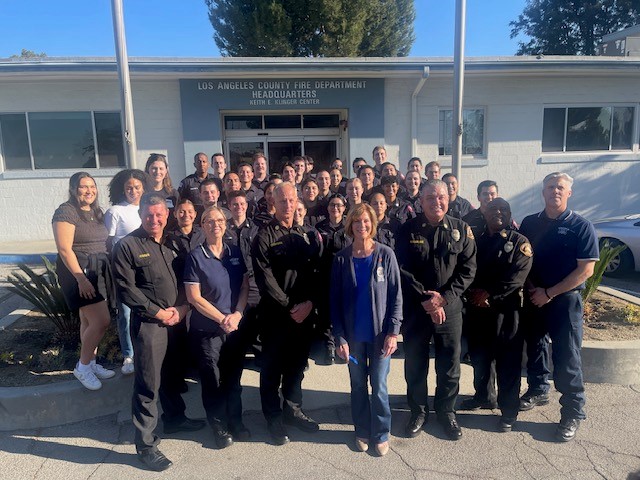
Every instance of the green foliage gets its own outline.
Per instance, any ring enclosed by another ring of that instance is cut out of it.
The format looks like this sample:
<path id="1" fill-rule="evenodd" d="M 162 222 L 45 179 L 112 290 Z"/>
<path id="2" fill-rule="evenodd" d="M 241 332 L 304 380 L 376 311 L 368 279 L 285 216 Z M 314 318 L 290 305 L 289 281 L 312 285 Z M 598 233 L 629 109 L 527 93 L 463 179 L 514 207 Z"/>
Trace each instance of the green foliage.
<path id="1" fill-rule="evenodd" d="M 640 20 L 640 3 L 636 0 L 586 0 L 578 2 L 574 0 L 527 0 L 527 4 L 517 19 L 511 22 L 511 39 L 523 34 L 528 40 L 519 42 L 518 55 L 595 55 L 599 40 L 605 35 L 637 24 Z"/>
<path id="2" fill-rule="evenodd" d="M 640 325 L 640 307 L 632 304 L 627 304 L 624 309 L 624 322 L 633 325 Z"/>
<path id="3" fill-rule="evenodd" d="M 596 262 L 593 275 L 587 280 L 585 289 L 581 291 L 584 304 L 589 300 L 600 284 L 606 268 L 613 258 L 620 254 L 627 247 L 624 245 L 611 246 L 609 242 L 605 241 L 600 250 L 600 259 Z"/>
<path id="4" fill-rule="evenodd" d="M 38 59 L 47 57 L 47 54 L 43 52 L 39 53 L 37 53 L 31 50 L 23 49 L 22 49 L 20 55 L 13 55 L 8 58 L 15 59 Z"/>
<path id="5" fill-rule="evenodd" d="M 49 261 L 46 257 L 42 256 L 46 273 L 39 274 L 23 262 L 17 266 L 23 273 L 12 273 L 7 279 L 10 284 L 9 290 L 29 301 L 49 319 L 53 322 L 56 328 L 58 338 L 64 344 L 73 347 L 79 343 L 79 318 L 77 312 L 72 312 L 68 307 L 65 301 L 59 284 L 55 265 Z"/>
<path id="6" fill-rule="evenodd" d="M 214 30 L 214 39 L 223 56 L 243 56 L 272 57 L 403 56 L 408 55 L 415 38 L 414 33 L 415 9 L 413 0 L 205 0 L 209 11 L 209 18 Z"/>

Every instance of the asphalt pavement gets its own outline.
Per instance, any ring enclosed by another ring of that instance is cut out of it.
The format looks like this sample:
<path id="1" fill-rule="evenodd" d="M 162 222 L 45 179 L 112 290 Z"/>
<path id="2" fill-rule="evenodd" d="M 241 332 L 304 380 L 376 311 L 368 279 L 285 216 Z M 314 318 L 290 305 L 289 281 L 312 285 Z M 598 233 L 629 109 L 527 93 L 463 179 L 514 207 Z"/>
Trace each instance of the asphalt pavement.
<path id="1" fill-rule="evenodd" d="M 312 364 L 304 382 L 306 412 L 322 424 L 320 433 L 310 434 L 290 429 L 291 443 L 281 447 L 270 444 L 265 421 L 259 410 L 257 372 L 247 369 L 243 378 L 246 424 L 252 432 L 251 441 L 235 444 L 225 450 L 217 450 L 210 429 L 164 436 L 159 448 L 175 463 L 167 472 L 157 473 L 144 470 L 137 459 L 132 442 L 134 431 L 128 416 L 102 416 L 96 411 L 96 418 L 65 426 L 0 433 L 0 463 L 3 479 L 115 479 L 177 478 L 280 479 L 480 479 L 628 479 L 640 471 L 640 386 L 587 384 L 588 414 L 573 442 L 555 443 L 554 433 L 559 417 L 558 393 L 553 392 L 550 404 L 521 414 L 512 433 L 494 432 L 499 411 L 458 412 L 458 420 L 463 429 L 463 438 L 456 442 L 447 440 L 432 414 L 424 432 L 414 439 L 404 438 L 403 427 L 408 418 L 402 377 L 403 359 L 393 358 L 389 384 L 393 414 L 391 452 L 384 458 L 356 451 L 350 417 L 347 369 L 342 365 L 323 367 Z M 197 384 L 192 383 L 186 398 L 188 416 L 204 418 Z M 460 400 L 472 392 L 470 367 L 463 365 Z M 433 388 L 432 375 L 428 384 Z"/>

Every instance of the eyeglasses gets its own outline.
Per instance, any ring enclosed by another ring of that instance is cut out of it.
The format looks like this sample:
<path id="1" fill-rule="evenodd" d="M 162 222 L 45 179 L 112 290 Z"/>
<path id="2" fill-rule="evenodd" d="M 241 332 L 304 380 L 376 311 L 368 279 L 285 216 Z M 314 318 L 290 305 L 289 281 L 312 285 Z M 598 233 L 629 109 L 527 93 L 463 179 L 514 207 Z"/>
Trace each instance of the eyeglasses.
<path id="1" fill-rule="evenodd" d="M 340 208 L 345 208 L 345 205 L 343 204 L 332 203 L 328 205 L 328 208 L 335 208 L 333 209 Z"/>
<path id="2" fill-rule="evenodd" d="M 217 219 L 210 219 L 204 222 L 206 225 L 210 225 L 211 226 L 215 224 L 222 225 L 226 224 L 226 219 L 224 218 L 219 218 Z"/>

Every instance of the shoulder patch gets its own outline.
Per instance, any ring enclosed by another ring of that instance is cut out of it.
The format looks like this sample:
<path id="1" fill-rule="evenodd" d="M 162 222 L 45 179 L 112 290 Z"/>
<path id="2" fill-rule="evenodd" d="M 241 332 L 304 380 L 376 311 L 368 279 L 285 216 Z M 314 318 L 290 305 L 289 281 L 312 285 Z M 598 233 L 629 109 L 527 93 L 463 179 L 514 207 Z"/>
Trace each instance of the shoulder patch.
<path id="1" fill-rule="evenodd" d="M 475 238 L 473 234 L 473 232 L 470 226 L 467 226 L 466 229 L 466 233 L 468 238 L 472 240 L 475 240 Z"/>
<path id="2" fill-rule="evenodd" d="M 533 256 L 533 252 L 531 244 L 528 242 L 524 242 L 520 247 L 520 252 L 526 256 L 528 257 L 532 257 Z"/>

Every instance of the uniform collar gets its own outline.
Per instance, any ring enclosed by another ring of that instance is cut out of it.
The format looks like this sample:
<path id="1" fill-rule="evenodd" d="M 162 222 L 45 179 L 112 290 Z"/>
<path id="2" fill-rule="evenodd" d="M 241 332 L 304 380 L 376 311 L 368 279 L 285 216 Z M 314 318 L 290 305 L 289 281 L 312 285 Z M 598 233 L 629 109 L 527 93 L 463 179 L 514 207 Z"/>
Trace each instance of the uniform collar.
<path id="1" fill-rule="evenodd" d="M 573 215 L 573 211 L 571 209 L 567 208 L 565 211 L 560 214 L 556 219 L 552 219 L 547 216 L 545 210 L 541 211 L 538 215 L 538 218 L 542 218 L 547 220 L 550 221 L 564 221 L 568 219 Z"/>
<path id="2" fill-rule="evenodd" d="M 209 259 L 214 258 L 215 258 L 212 253 L 206 241 L 200 245 L 200 249 L 201 249 L 205 257 Z M 231 249 L 227 243 L 223 241 L 223 246 L 224 256 L 226 256 L 230 254 L 231 253 Z"/>

